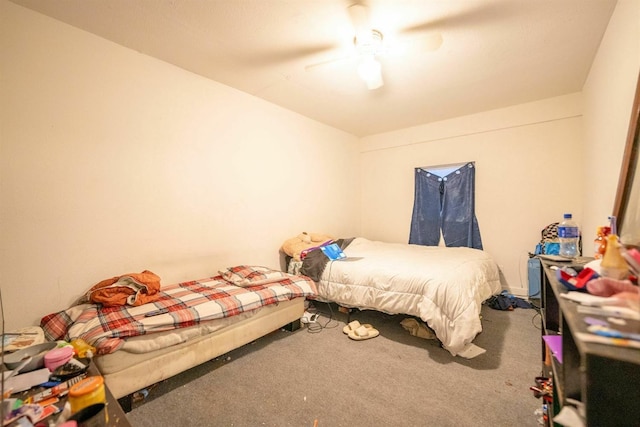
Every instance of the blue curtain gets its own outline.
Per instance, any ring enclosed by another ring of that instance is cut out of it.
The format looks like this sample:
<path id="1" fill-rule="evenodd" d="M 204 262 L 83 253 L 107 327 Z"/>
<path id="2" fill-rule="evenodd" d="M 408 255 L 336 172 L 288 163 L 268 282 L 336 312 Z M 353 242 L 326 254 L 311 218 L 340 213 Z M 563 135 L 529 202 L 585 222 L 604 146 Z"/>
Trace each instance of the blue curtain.
<path id="1" fill-rule="evenodd" d="M 431 246 L 439 245 L 441 231 L 446 247 L 466 247 L 482 249 L 482 244 L 479 227 L 475 213 L 475 168 L 473 162 L 469 162 L 443 176 L 439 176 L 428 168 L 415 168 L 415 187 L 414 202 L 409 243 Z"/>

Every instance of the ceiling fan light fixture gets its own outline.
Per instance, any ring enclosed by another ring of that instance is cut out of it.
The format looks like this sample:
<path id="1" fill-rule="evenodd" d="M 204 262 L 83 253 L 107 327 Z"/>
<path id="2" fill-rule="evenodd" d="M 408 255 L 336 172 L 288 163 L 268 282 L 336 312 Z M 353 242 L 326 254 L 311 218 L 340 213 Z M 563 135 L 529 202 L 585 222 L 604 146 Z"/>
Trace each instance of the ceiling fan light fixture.
<path id="1" fill-rule="evenodd" d="M 383 44 L 383 36 L 381 32 L 377 30 L 371 30 L 365 32 L 358 35 L 358 33 L 354 39 L 354 44 L 357 50 L 360 55 L 376 55 L 382 52 Z"/>
<path id="2" fill-rule="evenodd" d="M 368 89 L 373 90 L 383 86 L 382 71 L 380 62 L 375 59 L 375 56 L 371 55 L 366 57 L 365 57 L 358 67 L 358 74 L 362 80 L 366 83 Z"/>

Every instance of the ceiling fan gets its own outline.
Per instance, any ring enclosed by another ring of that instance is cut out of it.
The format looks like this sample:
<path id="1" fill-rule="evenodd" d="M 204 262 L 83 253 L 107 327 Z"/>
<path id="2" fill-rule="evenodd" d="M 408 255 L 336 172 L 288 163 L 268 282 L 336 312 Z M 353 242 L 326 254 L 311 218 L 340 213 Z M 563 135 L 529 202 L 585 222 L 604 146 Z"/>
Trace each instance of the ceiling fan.
<path id="1" fill-rule="evenodd" d="M 348 13 L 354 32 L 353 42 L 355 49 L 355 55 L 358 61 L 357 72 L 359 76 L 365 83 L 369 90 L 374 90 L 384 86 L 384 81 L 382 75 L 382 66 L 377 58 L 387 52 L 394 47 L 386 45 L 384 41 L 384 36 L 382 32 L 372 27 L 371 23 L 369 7 L 361 3 L 356 3 L 348 7 Z M 422 38 L 421 45 L 421 50 L 426 51 L 436 51 L 441 45 L 443 40 L 441 33 L 432 33 Z M 353 55 L 348 57 L 340 58 L 309 65 L 304 68 L 308 71 L 313 68 L 345 59 L 351 59 Z M 416 30 L 422 30 L 425 28 L 410 28 L 403 30 L 406 32 L 413 32 Z"/>

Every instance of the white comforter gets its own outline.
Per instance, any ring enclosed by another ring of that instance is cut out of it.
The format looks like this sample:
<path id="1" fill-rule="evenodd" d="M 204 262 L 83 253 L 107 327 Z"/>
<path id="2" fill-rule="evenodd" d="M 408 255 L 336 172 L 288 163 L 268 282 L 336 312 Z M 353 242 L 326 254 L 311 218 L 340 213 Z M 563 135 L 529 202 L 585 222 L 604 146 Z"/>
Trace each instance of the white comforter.
<path id="1" fill-rule="evenodd" d="M 433 329 L 445 348 L 454 356 L 463 350 L 482 329 L 480 318 L 481 303 L 492 295 L 501 292 L 498 266 L 488 253 L 477 249 L 434 247 L 374 241 L 356 237 L 344 251 L 349 259 L 327 263 L 318 286 L 319 297 L 349 307 L 372 309 L 392 314 L 407 314 L 419 317 Z"/>

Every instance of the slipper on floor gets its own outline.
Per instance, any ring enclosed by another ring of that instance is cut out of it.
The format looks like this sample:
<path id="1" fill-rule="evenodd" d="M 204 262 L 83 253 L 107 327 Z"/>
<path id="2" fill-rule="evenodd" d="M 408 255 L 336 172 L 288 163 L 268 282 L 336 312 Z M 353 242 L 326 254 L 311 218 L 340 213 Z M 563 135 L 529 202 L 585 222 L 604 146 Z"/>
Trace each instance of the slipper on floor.
<path id="1" fill-rule="evenodd" d="M 364 340 L 376 337 L 379 335 L 379 331 L 372 327 L 367 327 L 363 325 L 356 329 L 348 332 L 348 337 L 354 340 Z"/>
<path id="2" fill-rule="evenodd" d="M 419 322 L 413 318 L 406 318 L 400 322 L 403 328 L 408 331 L 410 335 L 426 339 L 436 339 L 435 333 L 423 323 Z"/>
<path id="3" fill-rule="evenodd" d="M 356 320 L 355 320 L 343 327 L 343 333 L 348 335 L 350 331 L 354 331 L 360 327 L 363 326 L 367 328 L 374 329 L 372 325 L 370 324 L 360 324 L 360 322 Z"/>

